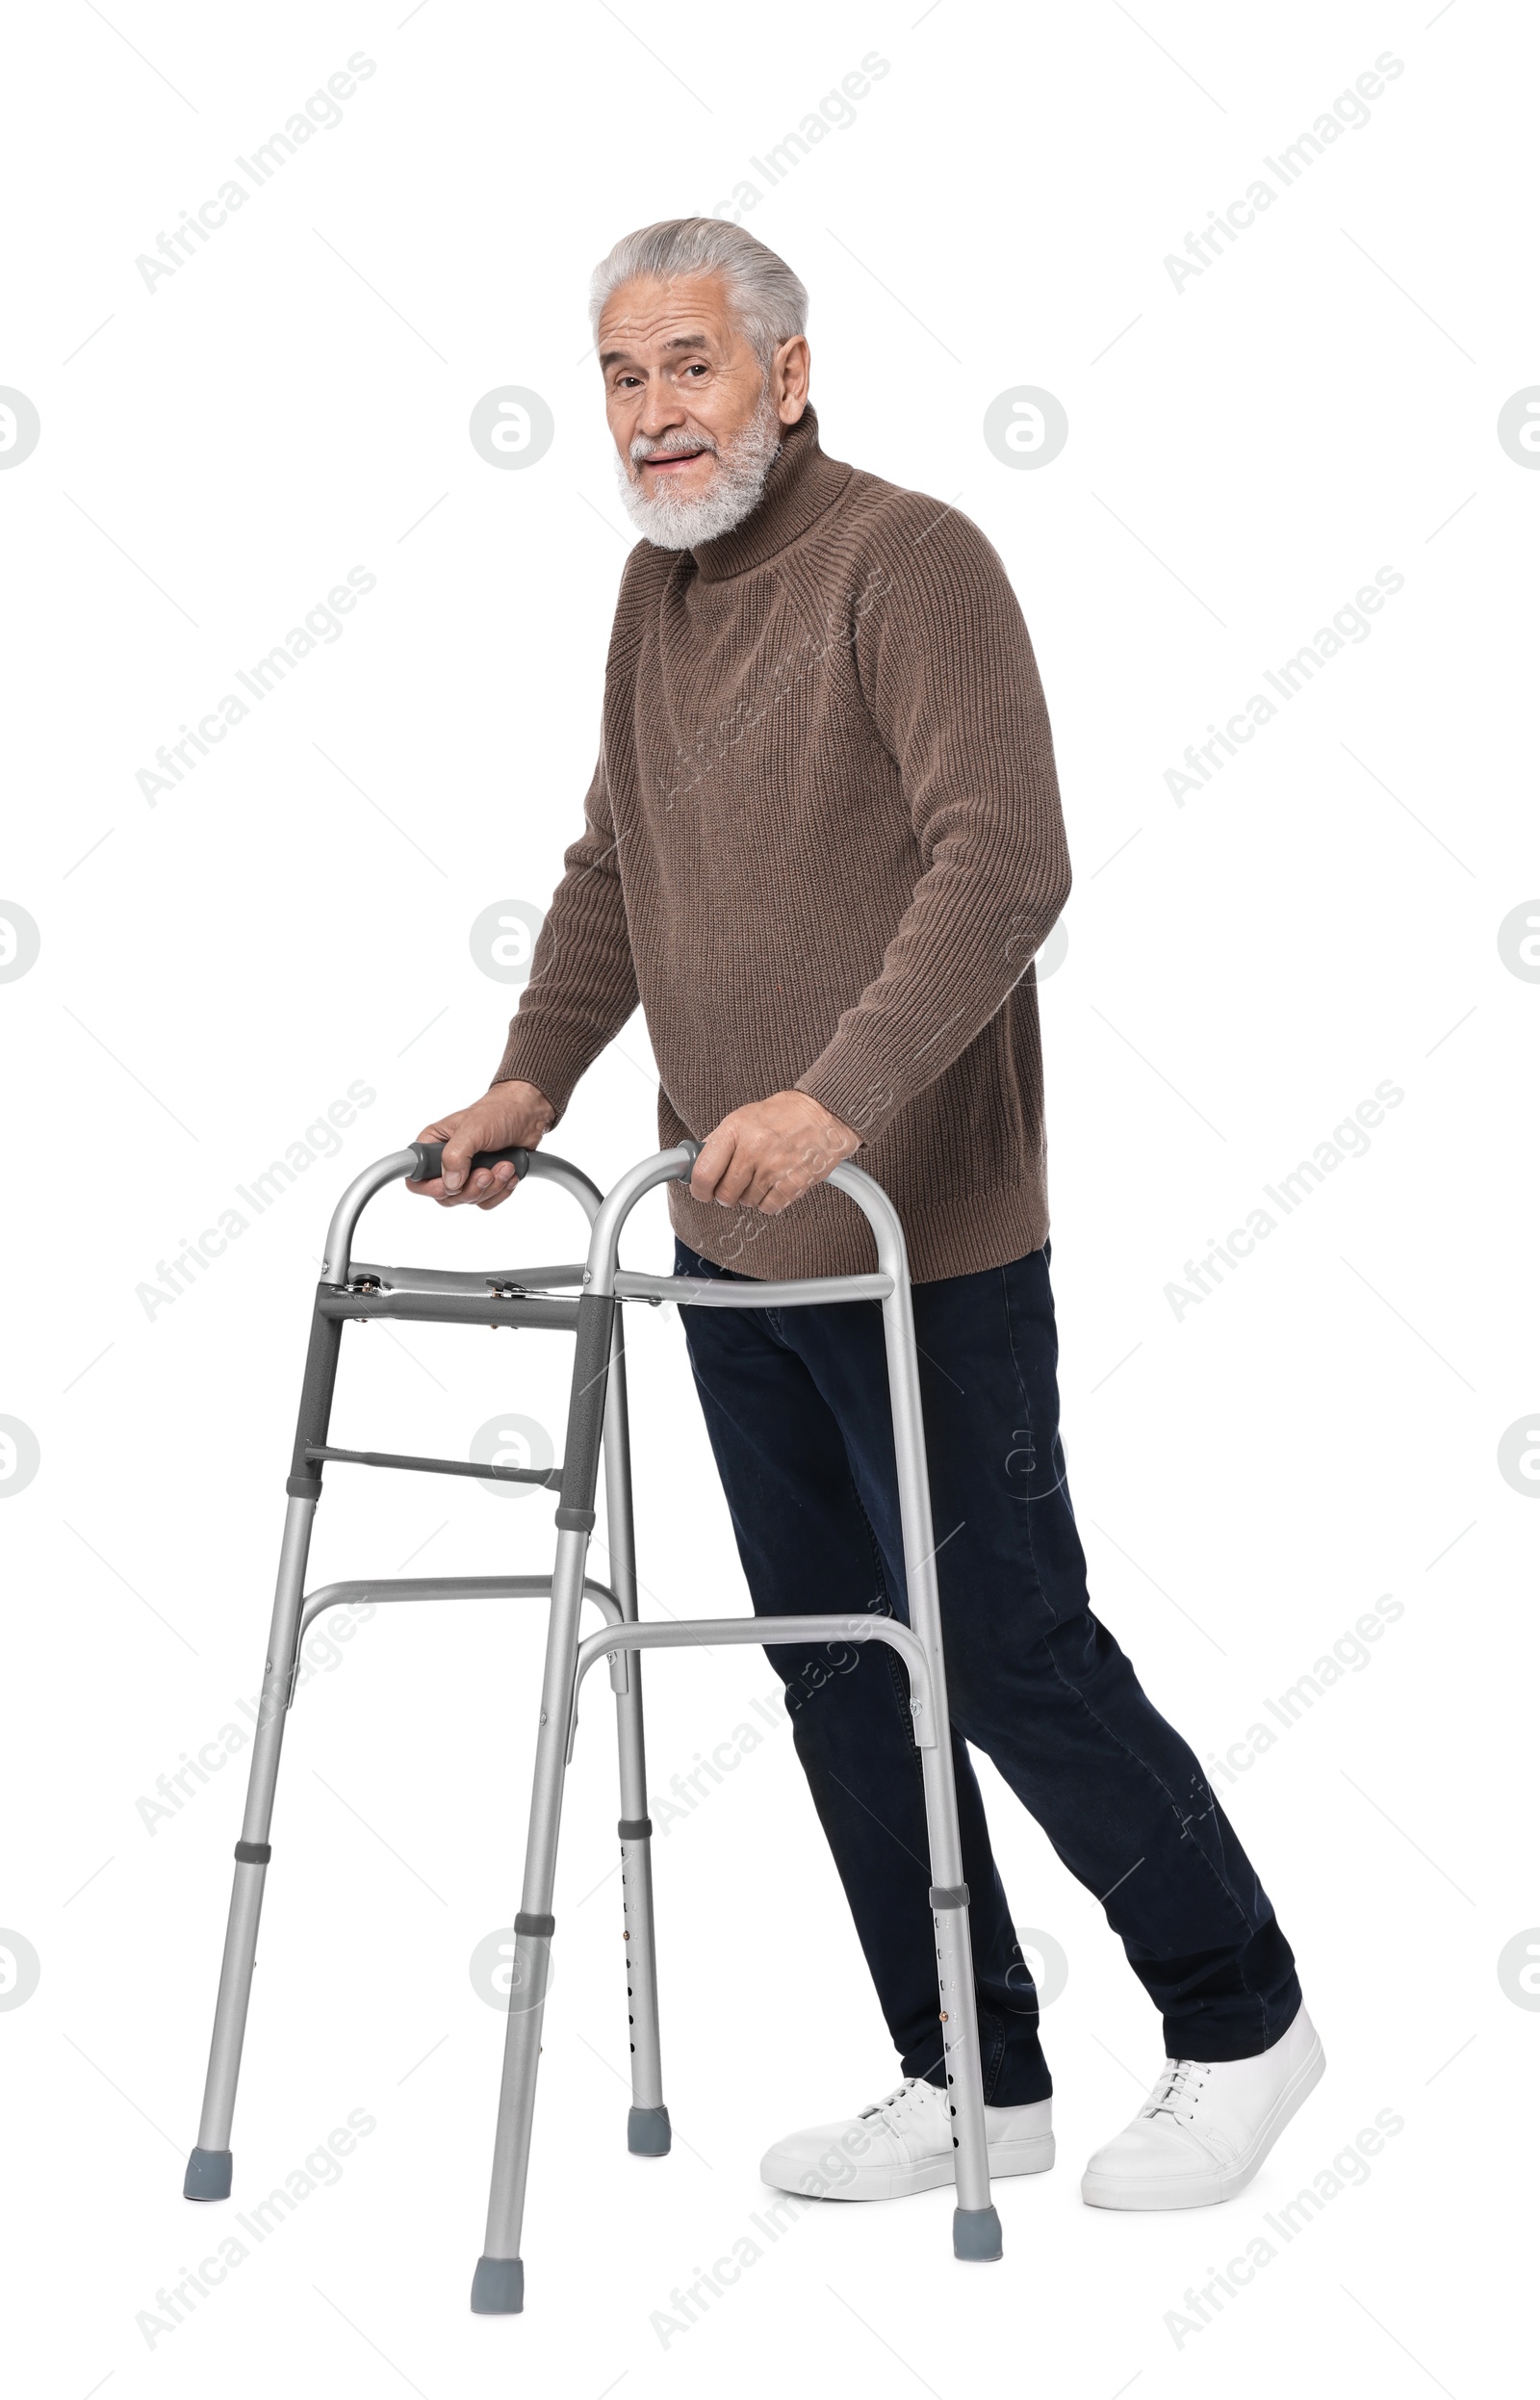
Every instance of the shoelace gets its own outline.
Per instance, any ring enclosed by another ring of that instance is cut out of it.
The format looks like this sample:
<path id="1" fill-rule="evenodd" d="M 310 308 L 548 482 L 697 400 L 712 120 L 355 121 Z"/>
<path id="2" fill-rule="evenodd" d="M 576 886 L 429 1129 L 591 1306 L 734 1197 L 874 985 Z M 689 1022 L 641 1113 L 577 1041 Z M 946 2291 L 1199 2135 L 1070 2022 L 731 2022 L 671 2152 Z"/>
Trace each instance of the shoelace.
<path id="1" fill-rule="evenodd" d="M 912 2077 L 908 2078 L 881 2101 L 873 2103 L 859 2113 L 862 2120 L 883 2116 L 896 2117 L 903 2112 L 906 2104 L 913 2104 L 913 2096 L 921 2078 Z"/>
<path id="2" fill-rule="evenodd" d="M 1141 2113 L 1147 2118 L 1160 2113 L 1170 2113 L 1177 2122 L 1191 2122 L 1209 2071 L 1206 2064 L 1191 2060 L 1182 2060 L 1173 2063 L 1158 2083 Z"/>

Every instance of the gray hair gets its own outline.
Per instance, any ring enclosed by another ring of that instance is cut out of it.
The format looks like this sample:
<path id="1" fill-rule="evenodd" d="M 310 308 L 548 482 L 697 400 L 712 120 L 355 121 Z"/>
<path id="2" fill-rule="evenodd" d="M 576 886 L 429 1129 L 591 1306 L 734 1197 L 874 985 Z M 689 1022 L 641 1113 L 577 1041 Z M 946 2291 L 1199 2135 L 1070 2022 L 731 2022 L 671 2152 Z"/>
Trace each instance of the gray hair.
<path id="1" fill-rule="evenodd" d="M 765 370 L 778 345 L 806 331 L 808 295 L 805 286 L 781 257 L 740 227 L 713 218 L 698 217 L 663 221 L 631 232 L 619 241 L 591 275 L 589 302 L 591 325 L 597 340 L 601 313 L 614 290 L 641 275 L 668 279 L 682 276 L 718 273 L 726 279 L 731 308 Z"/>

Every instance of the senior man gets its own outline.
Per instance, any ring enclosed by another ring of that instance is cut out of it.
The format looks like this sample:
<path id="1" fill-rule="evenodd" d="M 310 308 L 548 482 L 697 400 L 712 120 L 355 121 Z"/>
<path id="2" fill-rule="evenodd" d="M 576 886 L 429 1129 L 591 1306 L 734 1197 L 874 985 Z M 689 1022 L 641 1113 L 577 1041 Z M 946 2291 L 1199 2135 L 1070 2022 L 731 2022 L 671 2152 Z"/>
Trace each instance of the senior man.
<path id="1" fill-rule="evenodd" d="M 973 523 L 944 503 L 828 457 L 809 400 L 805 288 L 783 261 L 739 227 L 690 218 L 633 232 L 596 270 L 590 302 L 623 502 L 642 538 L 626 562 L 608 654 L 599 761 L 500 1068 L 486 1097 L 423 1128 L 446 1144 L 441 1179 L 415 1188 L 449 1205 L 498 1206 L 514 1187 L 511 1166 L 468 1172 L 475 1151 L 541 1141 L 588 1066 L 641 1002 L 660 1073 L 659 1142 L 705 1139 L 688 1186 L 670 1186 L 678 1274 L 779 1277 L 853 1273 L 874 1262 L 866 1223 L 823 1178 L 856 1154 L 899 1208 L 912 1269 L 992 2175 L 1034 2174 L 1052 2165 L 1051 2098 L 1033 1981 L 1015 1939 L 965 1742 L 985 1752 L 1105 1912 L 1164 2023 L 1166 2065 L 1136 2119 L 1091 2158 L 1081 2192 L 1098 2206 L 1159 2209 L 1220 2202 L 1244 2188 L 1324 2066 L 1275 1913 L 1191 1749 L 1154 1709 L 1111 1633 L 1091 1613 L 1059 1433 L 1035 955 L 1063 908 L 1071 882 L 1048 721 L 1029 636 L 998 555 Z M 880 1312 L 817 1305 L 791 1311 L 681 1311 L 693 1371 L 756 1612 L 907 1610 Z M 937 2007 L 921 1771 L 899 1665 L 878 1646 L 814 1658 L 772 1647 L 808 1782 L 903 2069 L 899 2087 L 853 2119 L 787 2133 L 762 2162 L 769 2183 L 801 2190 L 836 2144 L 854 2163 L 840 2198 L 894 2198 L 954 2179 Z"/>

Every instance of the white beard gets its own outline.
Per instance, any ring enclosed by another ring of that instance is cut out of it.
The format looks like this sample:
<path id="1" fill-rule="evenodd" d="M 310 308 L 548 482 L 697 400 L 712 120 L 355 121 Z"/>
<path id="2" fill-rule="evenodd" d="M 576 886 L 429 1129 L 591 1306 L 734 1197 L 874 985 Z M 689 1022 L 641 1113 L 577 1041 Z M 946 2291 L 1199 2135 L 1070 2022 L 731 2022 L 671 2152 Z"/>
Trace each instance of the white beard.
<path id="1" fill-rule="evenodd" d="M 621 497 L 632 525 L 647 540 L 661 548 L 683 551 L 715 539 L 740 523 L 757 505 L 770 468 L 781 448 L 781 424 L 775 407 L 766 395 L 749 425 L 731 441 L 717 446 L 711 482 L 705 492 L 693 498 L 675 494 L 665 483 L 650 498 L 617 452 L 615 462 Z"/>

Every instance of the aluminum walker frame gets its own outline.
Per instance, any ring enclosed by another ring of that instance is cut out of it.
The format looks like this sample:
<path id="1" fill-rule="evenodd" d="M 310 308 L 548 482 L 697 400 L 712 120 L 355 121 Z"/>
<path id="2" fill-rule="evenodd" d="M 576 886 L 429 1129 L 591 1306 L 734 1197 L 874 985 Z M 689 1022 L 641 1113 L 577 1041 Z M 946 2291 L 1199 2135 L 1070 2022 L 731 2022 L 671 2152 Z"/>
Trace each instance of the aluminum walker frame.
<path id="1" fill-rule="evenodd" d="M 691 1142 L 640 1162 L 603 1199 L 585 1175 L 549 1153 L 507 1148 L 476 1155 L 475 1168 L 510 1159 L 519 1174 L 551 1179 L 579 1202 L 591 1224 L 587 1262 L 484 1276 L 356 1264 L 350 1255 L 358 1219 L 368 1200 L 396 1180 L 431 1181 L 441 1173 L 442 1144 L 416 1144 L 367 1168 L 346 1190 L 333 1217 L 313 1313 L 266 1667 L 231 1903 L 200 2127 L 183 2188 L 192 2201 L 228 2198 L 232 2182 L 231 2129 L 248 2005 L 285 1715 L 293 1701 L 301 1639 L 318 1615 L 344 1601 L 550 1596 L 547 1646 L 512 1986 L 525 2002 L 508 2016 L 484 2250 L 475 2269 L 470 2306 L 478 2314 L 513 2314 L 523 2310 L 522 2226 L 550 1953 L 560 1812 L 584 1675 L 604 1657 L 617 1705 L 622 1876 L 632 2087 L 627 2140 L 633 2155 L 663 2156 L 672 2144 L 662 2089 L 640 1665 L 641 1650 L 721 1644 L 884 1640 L 904 1660 L 923 1773 L 945 2071 L 955 2151 L 954 2255 L 977 2261 L 1001 2258 L 1001 2230 L 990 2196 L 968 1918 L 947 1710 L 939 1603 L 907 1257 L 899 1217 L 879 1184 L 848 1164 L 828 1178 L 861 1208 L 876 1239 L 876 1273 L 776 1282 L 649 1276 L 618 1269 L 619 1235 L 635 1202 L 656 1184 L 688 1177 L 700 1146 Z M 910 1619 L 828 1613 L 638 1622 L 621 1304 L 668 1301 L 700 1307 L 778 1307 L 879 1300 L 884 1320 Z M 378 1319 L 571 1329 L 577 1343 L 562 1464 L 546 1471 L 334 1448 L 326 1440 L 344 1322 Z M 303 1591 L 310 1538 L 326 1461 L 526 1482 L 556 1492 L 557 1551 L 552 1575 L 370 1579 Z M 611 1582 L 600 1584 L 585 1572 L 602 1459 Z M 583 1600 L 601 1608 L 604 1628 L 579 1639 Z"/>

